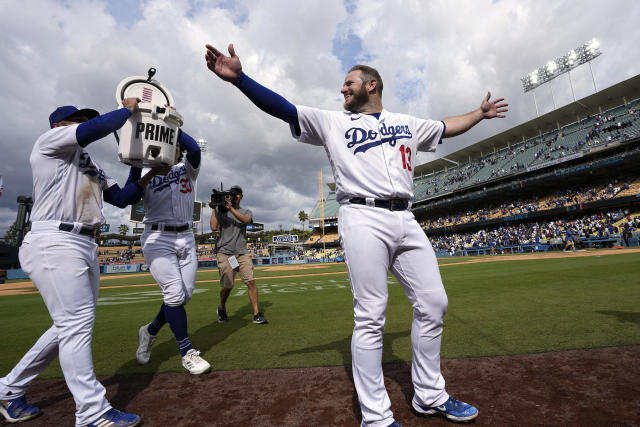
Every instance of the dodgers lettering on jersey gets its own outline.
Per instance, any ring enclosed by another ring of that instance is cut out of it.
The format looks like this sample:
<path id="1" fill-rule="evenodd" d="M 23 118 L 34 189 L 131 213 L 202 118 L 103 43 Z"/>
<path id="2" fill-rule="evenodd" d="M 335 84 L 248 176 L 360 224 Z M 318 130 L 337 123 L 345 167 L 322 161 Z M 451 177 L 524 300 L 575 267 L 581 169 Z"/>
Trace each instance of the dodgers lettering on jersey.
<path id="1" fill-rule="evenodd" d="M 353 153 L 364 152 L 370 148 L 386 143 L 393 147 L 395 146 L 398 139 L 407 139 L 412 137 L 411 131 L 408 125 L 386 126 L 383 122 L 378 132 L 374 130 L 367 130 L 357 127 L 353 127 L 347 130 L 344 137 L 348 140 L 347 147 L 351 148 L 357 145 Z"/>
<path id="2" fill-rule="evenodd" d="M 195 168 L 186 160 L 173 166 L 168 174 L 164 176 L 154 176 L 145 189 L 144 202 L 145 216 L 143 220 L 144 223 L 183 224 L 192 222 L 195 197 L 195 183 L 200 168 Z M 150 169 L 144 169 L 142 173 L 144 174 Z"/>
<path id="3" fill-rule="evenodd" d="M 102 192 L 117 183 L 79 146 L 76 137 L 77 124 L 53 128 L 41 135 L 35 143 L 30 156 L 30 162 L 33 173 L 33 205 L 31 215 L 31 221 L 46 221 L 51 220 L 80 223 L 90 227 L 96 227 L 106 222 L 102 212 L 103 202 Z"/>
<path id="4" fill-rule="evenodd" d="M 374 116 L 343 111 L 329 111 L 296 105 L 301 133 L 297 136 L 292 126 L 292 134 L 299 141 L 315 145 L 324 145 L 332 168 L 336 186 L 336 195 L 338 203 L 344 203 L 351 197 L 370 197 L 380 199 L 403 198 L 413 199 L 413 168 L 417 151 L 434 151 L 444 132 L 444 123 L 439 121 L 426 120 L 403 114 L 393 113 L 383 110 L 378 120 Z"/>

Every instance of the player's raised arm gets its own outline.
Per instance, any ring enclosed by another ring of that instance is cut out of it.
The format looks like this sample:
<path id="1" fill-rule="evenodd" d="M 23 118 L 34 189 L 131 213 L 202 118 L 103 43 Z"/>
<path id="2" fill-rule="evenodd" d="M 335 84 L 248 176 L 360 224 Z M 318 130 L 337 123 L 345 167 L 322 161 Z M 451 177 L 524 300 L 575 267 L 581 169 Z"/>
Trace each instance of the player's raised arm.
<path id="1" fill-rule="evenodd" d="M 123 108 L 98 116 L 80 124 L 76 130 L 76 135 L 79 146 L 85 147 L 91 143 L 107 136 L 122 127 L 126 121 L 137 108 L 137 104 L 141 101 L 139 98 L 125 98 L 123 101 Z"/>
<path id="2" fill-rule="evenodd" d="M 206 44 L 207 51 L 205 55 L 207 66 L 211 71 L 223 80 L 232 83 L 237 87 L 259 108 L 267 113 L 284 121 L 298 128 L 298 117 L 296 107 L 282 96 L 259 84 L 242 72 L 241 62 L 234 49 L 233 44 L 230 44 L 228 48 L 230 56 L 226 56 L 213 46 Z"/>
<path id="3" fill-rule="evenodd" d="M 443 120 L 446 127 L 444 137 L 451 137 L 459 135 L 467 131 L 478 123 L 483 119 L 489 119 L 497 117 L 502 118 L 507 117 L 503 113 L 507 112 L 508 103 L 503 103 L 504 98 L 500 98 L 490 101 L 491 94 L 489 91 L 483 100 L 479 108 L 469 113 L 463 115 L 450 117 Z"/>
<path id="4" fill-rule="evenodd" d="M 242 73 L 242 68 L 240 60 L 236 54 L 234 49 L 233 44 L 229 44 L 228 49 L 230 56 L 226 56 L 213 46 L 207 44 L 206 47 L 207 51 L 205 55 L 205 58 L 208 68 L 222 79 L 228 82 L 235 83 Z"/>

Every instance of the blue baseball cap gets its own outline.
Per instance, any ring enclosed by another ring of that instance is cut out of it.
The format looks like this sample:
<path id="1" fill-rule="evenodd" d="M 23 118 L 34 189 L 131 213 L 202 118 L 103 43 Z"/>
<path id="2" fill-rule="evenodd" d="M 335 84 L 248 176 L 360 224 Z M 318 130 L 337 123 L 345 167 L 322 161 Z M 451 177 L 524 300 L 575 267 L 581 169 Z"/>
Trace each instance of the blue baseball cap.
<path id="1" fill-rule="evenodd" d="M 78 109 L 74 106 L 60 106 L 50 114 L 49 119 L 51 129 L 55 123 L 58 123 L 76 116 L 82 115 L 87 117 L 89 120 L 100 115 L 96 110 L 86 108 L 81 110 Z"/>
<path id="2" fill-rule="evenodd" d="M 229 189 L 229 192 L 239 194 L 243 194 L 242 188 L 236 184 Z"/>

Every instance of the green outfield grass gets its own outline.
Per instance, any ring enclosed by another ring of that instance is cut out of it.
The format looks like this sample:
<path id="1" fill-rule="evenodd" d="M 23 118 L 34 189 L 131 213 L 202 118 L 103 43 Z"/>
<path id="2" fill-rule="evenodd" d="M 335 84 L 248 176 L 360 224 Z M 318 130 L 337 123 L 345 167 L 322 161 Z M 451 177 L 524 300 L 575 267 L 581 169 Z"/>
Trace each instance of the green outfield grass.
<path id="1" fill-rule="evenodd" d="M 442 358 L 516 354 L 635 344 L 640 344 L 640 254 L 627 253 L 570 258 L 472 263 L 473 258 L 454 258 L 441 261 L 441 271 L 449 299 L 442 348 Z M 344 264 L 300 266 L 289 270 L 257 267 L 256 272 L 261 308 L 271 324 L 254 326 L 245 286 L 238 281 L 228 303 L 229 323 L 217 324 L 215 313 L 219 290 L 217 269 L 198 271 L 196 293 L 187 307 L 191 340 L 216 370 L 350 365 L 350 340 L 353 323 L 351 294 Z M 135 361 L 138 328 L 153 319 L 162 300 L 157 286 L 126 286 L 153 284 L 152 276 L 143 274 L 121 277 L 103 276 L 93 344 L 96 373 L 103 375 L 182 371 L 176 344 L 167 325 L 161 332 L 148 366 L 138 366 Z M 0 297 L 0 332 L 3 338 L 0 347 L 0 374 L 6 373 L 51 323 L 39 294 Z M 385 336 L 384 362 L 409 361 L 411 357 L 410 338 L 411 308 L 401 286 L 389 275 L 390 296 Z M 61 377 L 59 365 L 54 362 L 41 377 Z"/>

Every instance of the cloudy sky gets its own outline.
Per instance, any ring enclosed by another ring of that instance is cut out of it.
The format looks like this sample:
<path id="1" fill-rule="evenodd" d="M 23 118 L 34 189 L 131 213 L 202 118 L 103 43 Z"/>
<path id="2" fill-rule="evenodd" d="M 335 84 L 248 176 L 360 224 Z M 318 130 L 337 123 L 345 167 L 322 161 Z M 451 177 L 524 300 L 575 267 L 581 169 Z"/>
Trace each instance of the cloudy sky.
<path id="1" fill-rule="evenodd" d="M 268 228 L 299 226 L 296 215 L 301 209 L 309 213 L 318 197 L 318 171 L 330 179 L 330 168 L 323 149 L 294 142 L 285 123 L 261 112 L 231 85 L 216 78 L 204 65 L 204 46 L 207 42 L 223 50 L 232 42 L 247 74 L 295 103 L 329 109 L 341 109 L 342 98 L 339 92 L 346 70 L 356 63 L 366 63 L 379 69 L 385 83 L 384 104 L 387 109 L 427 118 L 440 119 L 476 109 L 487 90 L 506 98 L 510 105 L 509 118 L 484 122 L 466 134 L 446 141 L 437 156 L 453 151 L 536 117 L 532 93 L 523 94 L 520 77 L 594 37 L 599 40 L 603 54 L 591 64 L 598 91 L 640 73 L 640 29 L 640 1 L 530 1 L 446 0 L 436 1 L 278 0 L 67 0 L 4 0 L 0 2 L 1 29 L 0 86 L 4 108 L 4 124 L 0 136 L 0 174 L 5 182 L 0 202 L 0 237 L 16 218 L 18 195 L 31 195 L 32 180 L 28 159 L 34 140 L 48 128 L 48 116 L 59 104 L 91 107 L 105 113 L 116 108 L 115 87 L 125 76 L 145 75 L 149 67 L 157 68 L 156 78 L 171 91 L 188 133 L 208 141 L 209 150 L 204 155 L 197 190 L 198 200 L 207 200 L 213 186 L 239 184 L 246 190 L 243 204 Z M 88 152 L 119 182 L 124 184 L 129 168 L 117 161 L 115 139 L 107 138 L 89 145 Z M 535 90 L 540 115 L 573 100 L 566 74 L 551 84 Z M 589 66 L 582 66 L 571 73 L 576 99 L 594 92 Z M 128 212 L 108 206 L 104 210 L 113 229 L 128 221 Z M 434 154 L 421 154 L 419 163 L 433 159 Z"/>

